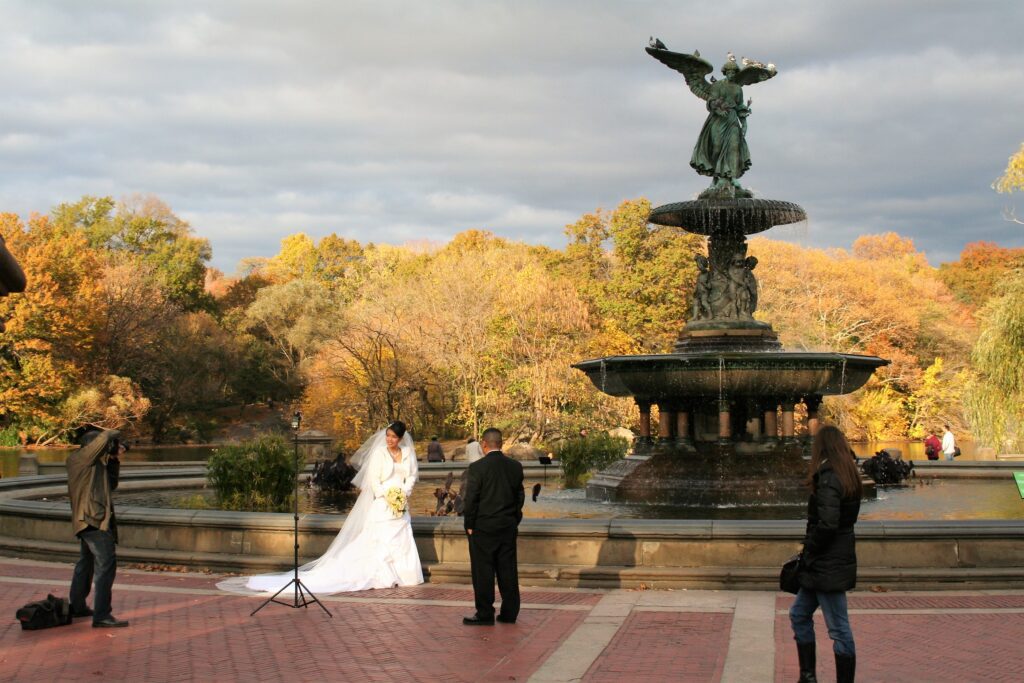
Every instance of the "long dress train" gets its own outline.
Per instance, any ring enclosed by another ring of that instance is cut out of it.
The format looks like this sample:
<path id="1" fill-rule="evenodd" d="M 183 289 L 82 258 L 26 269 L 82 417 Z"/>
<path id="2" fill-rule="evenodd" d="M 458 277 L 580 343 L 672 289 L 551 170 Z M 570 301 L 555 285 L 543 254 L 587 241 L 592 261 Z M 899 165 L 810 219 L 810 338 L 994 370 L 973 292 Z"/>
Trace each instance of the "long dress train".
<path id="1" fill-rule="evenodd" d="M 323 556 L 299 568 L 299 579 L 314 595 L 423 584 L 422 569 L 412 533 L 409 509 L 396 518 L 383 496 L 392 488 L 400 488 L 409 497 L 417 476 L 416 457 L 409 438 L 407 445 L 403 438 L 402 457 L 396 464 L 381 443 L 364 462 L 364 476 L 360 478 L 362 491 L 341 530 Z M 275 592 L 295 577 L 293 572 L 230 578 L 217 584 L 220 589 L 247 594 Z"/>

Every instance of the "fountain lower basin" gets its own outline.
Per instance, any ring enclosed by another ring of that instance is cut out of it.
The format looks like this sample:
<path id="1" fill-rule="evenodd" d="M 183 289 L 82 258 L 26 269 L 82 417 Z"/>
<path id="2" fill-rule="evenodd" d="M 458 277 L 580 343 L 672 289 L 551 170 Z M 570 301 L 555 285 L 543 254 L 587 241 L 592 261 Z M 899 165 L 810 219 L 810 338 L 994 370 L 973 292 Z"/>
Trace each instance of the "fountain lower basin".
<path id="1" fill-rule="evenodd" d="M 877 368 L 889 363 L 882 358 L 854 354 L 771 351 L 732 351 L 712 350 L 665 354 L 609 357 L 584 361 L 572 366 L 584 372 L 598 389 L 611 396 L 634 397 L 640 410 L 641 432 L 634 444 L 634 455 L 598 473 L 587 483 L 587 497 L 595 500 L 658 503 L 699 506 L 796 504 L 807 495 L 801 483 L 806 473 L 806 440 L 796 437 L 795 406 L 802 401 L 805 405 L 806 434 L 813 434 L 817 427 L 817 410 L 824 396 L 846 394 L 862 387 Z M 658 406 L 657 435 L 651 432 L 651 405 Z"/>

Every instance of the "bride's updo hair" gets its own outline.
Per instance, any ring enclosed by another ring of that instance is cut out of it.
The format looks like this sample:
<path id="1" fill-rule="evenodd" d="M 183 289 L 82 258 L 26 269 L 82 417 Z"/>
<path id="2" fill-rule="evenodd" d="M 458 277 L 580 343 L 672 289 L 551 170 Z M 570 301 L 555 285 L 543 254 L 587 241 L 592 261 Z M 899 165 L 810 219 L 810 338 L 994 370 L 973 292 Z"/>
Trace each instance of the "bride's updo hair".
<path id="1" fill-rule="evenodd" d="M 386 429 L 390 430 L 395 433 L 396 437 L 402 438 L 405 434 L 407 430 L 406 425 L 402 422 L 397 420 L 392 422 L 388 425 Z"/>

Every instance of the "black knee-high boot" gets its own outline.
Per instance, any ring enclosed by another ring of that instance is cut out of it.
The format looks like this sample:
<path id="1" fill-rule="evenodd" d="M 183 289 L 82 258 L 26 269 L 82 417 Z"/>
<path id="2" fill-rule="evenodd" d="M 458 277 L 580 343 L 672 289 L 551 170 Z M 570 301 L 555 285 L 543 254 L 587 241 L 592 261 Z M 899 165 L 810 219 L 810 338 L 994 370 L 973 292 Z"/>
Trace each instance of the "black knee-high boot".
<path id="1" fill-rule="evenodd" d="M 835 661 L 837 676 L 837 683 L 854 683 L 855 677 L 856 659 L 855 655 L 843 655 L 835 653 Z"/>
<path id="2" fill-rule="evenodd" d="M 803 643 L 797 642 L 797 646 L 799 662 L 800 676 L 798 683 L 817 683 L 816 675 L 815 671 L 816 667 L 816 646 L 815 642 Z"/>

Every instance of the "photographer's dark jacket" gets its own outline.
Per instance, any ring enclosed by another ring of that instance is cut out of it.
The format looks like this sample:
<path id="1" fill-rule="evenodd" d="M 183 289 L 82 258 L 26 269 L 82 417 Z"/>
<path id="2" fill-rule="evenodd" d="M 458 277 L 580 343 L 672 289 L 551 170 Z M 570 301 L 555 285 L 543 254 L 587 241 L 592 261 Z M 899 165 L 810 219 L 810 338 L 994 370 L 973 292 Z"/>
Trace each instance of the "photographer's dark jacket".
<path id="1" fill-rule="evenodd" d="M 67 457 L 66 465 L 73 529 L 76 535 L 90 527 L 108 531 L 118 540 L 111 491 L 117 488 L 119 476 L 119 459 L 110 457 L 111 442 L 120 436 L 117 430 L 107 430 L 102 432 L 90 442 Z"/>
<path id="2" fill-rule="evenodd" d="M 800 584 L 811 591 L 838 592 L 850 590 L 855 587 L 857 570 L 854 527 L 859 513 L 860 498 L 843 498 L 839 477 L 826 461 L 814 476 L 814 492 L 808 500 L 808 518 L 803 555 L 803 567 L 800 573 Z"/>

